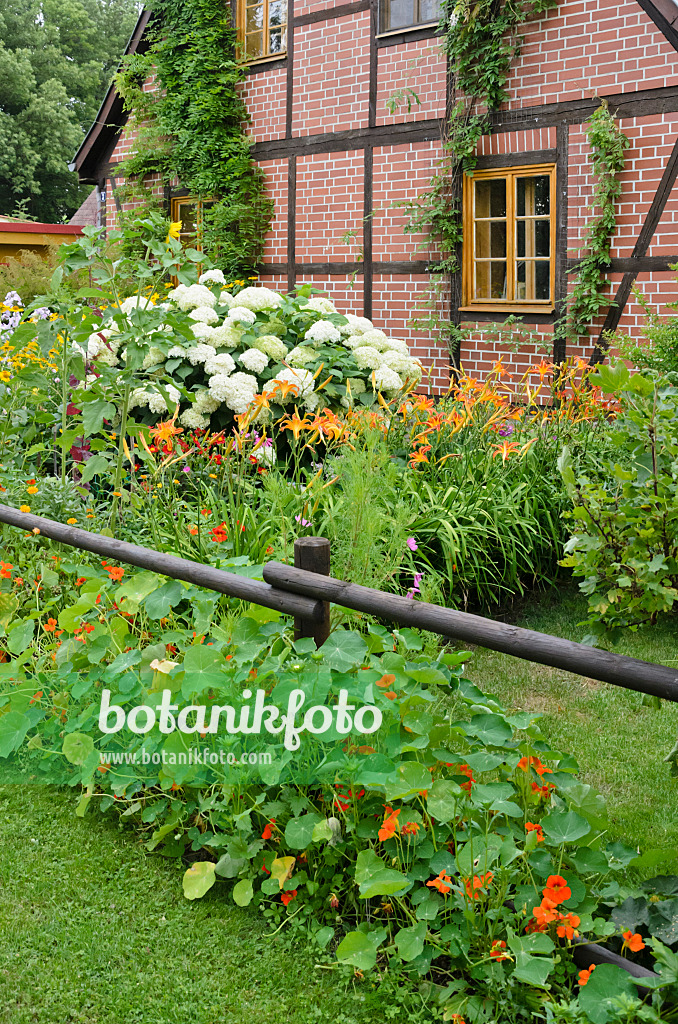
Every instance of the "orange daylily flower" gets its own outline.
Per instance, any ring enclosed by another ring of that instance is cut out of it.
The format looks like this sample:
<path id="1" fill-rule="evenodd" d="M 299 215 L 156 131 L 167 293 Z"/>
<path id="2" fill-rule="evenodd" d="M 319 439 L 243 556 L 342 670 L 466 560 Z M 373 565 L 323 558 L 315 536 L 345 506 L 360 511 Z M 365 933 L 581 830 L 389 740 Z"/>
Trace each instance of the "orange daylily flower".
<path id="1" fill-rule="evenodd" d="M 280 422 L 281 429 L 290 430 L 293 434 L 296 442 L 298 440 L 302 430 L 308 430 L 311 426 L 311 422 L 305 415 L 303 419 L 299 417 L 297 407 L 295 406 L 294 416 L 288 416 Z"/>
<path id="2" fill-rule="evenodd" d="M 494 447 L 492 455 L 493 459 L 500 455 L 502 458 L 502 462 L 505 463 L 511 454 L 519 450 L 520 446 L 515 442 L 504 440 L 501 444 Z"/>

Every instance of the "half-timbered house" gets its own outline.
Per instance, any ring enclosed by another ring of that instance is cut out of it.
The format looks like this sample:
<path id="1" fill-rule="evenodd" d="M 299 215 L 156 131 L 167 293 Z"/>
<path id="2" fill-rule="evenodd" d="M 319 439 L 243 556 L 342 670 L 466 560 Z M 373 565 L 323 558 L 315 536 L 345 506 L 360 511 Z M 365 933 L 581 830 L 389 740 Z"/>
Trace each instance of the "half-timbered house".
<path id="1" fill-rule="evenodd" d="M 637 336 L 645 316 L 632 291 L 635 283 L 660 310 L 677 296 L 670 264 L 678 261 L 675 219 L 678 207 L 678 7 L 673 0 L 561 0 L 555 9 L 524 24 L 522 46 L 509 74 L 507 103 L 491 116 L 491 131 L 480 140 L 475 171 L 465 182 L 463 255 L 459 272 L 440 300 L 453 321 L 475 325 L 459 354 L 465 369 L 483 375 L 500 356 L 508 370 L 518 374 L 534 363 L 537 349 L 529 344 L 516 351 L 497 340 L 497 325 L 513 314 L 553 349 L 554 322 L 562 311 L 589 211 L 594 181 L 584 125 L 604 97 L 629 141 L 610 267 L 612 305 L 592 326 L 590 340 L 577 348 L 556 340 L 555 356 L 590 354 L 603 329 L 621 328 Z M 431 390 L 445 389 L 451 364 L 447 347 L 409 323 L 430 282 L 430 265 L 437 253 L 421 249 L 422 237 L 404 232 L 408 217 L 402 205 L 426 189 L 442 153 L 441 130 L 449 113 L 450 72 L 440 46 L 437 0 L 235 0 L 234 15 L 249 63 L 244 89 L 255 158 L 265 172 L 275 211 L 260 281 L 281 291 L 309 282 L 331 295 L 341 311 L 367 315 L 379 326 L 405 339 L 430 370 Z M 101 223 L 115 222 L 120 164 L 134 148 L 120 98 L 112 87 L 73 164 L 81 179 L 98 187 Z M 191 230 L 193 198 L 178 186 L 165 194 L 169 213 Z M 127 52 L 143 48 L 149 14 L 142 14 Z M 412 104 L 386 105 L 393 93 L 409 89 L 418 97 Z"/>

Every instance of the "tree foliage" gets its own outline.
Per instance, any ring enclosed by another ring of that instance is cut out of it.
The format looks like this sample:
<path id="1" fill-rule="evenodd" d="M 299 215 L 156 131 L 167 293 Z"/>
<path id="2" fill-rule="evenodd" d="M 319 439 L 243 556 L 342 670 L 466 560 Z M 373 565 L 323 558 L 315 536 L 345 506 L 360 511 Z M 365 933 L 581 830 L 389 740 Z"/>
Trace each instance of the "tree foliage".
<path id="1" fill-rule="evenodd" d="M 19 207 L 40 221 L 58 221 L 74 212 L 88 193 L 66 167 L 95 118 L 107 86 L 119 62 L 139 13 L 137 0 L 4 0 L 0 10 L 0 214 L 11 214 Z"/>

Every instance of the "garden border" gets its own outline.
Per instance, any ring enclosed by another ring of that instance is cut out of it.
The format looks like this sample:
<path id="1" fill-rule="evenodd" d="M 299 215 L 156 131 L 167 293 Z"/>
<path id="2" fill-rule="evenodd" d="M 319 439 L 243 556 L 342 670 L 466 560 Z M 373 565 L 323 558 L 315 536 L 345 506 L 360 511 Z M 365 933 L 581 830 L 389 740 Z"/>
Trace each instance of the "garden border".
<path id="1" fill-rule="evenodd" d="M 298 636 L 313 636 L 320 647 L 329 634 L 329 603 L 370 614 L 403 625 L 423 629 L 447 637 L 678 703 L 678 670 L 603 650 L 476 615 L 406 598 L 321 575 L 329 570 L 329 542 L 324 538 L 307 537 L 295 540 L 295 567 L 274 561 L 263 564 L 264 583 L 191 561 L 66 525 L 0 504 L 0 522 L 29 531 L 35 530 L 47 537 L 74 547 L 93 552 L 293 615 Z"/>

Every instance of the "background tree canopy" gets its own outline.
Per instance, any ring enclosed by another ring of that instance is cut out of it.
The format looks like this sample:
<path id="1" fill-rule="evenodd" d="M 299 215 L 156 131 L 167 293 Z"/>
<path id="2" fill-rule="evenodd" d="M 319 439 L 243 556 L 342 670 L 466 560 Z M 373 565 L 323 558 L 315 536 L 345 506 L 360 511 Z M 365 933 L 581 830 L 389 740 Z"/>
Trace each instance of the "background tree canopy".
<path id="1" fill-rule="evenodd" d="M 92 187 L 78 185 L 77 176 L 66 167 L 93 121 L 110 80 L 116 70 L 141 9 L 137 0 L 4 0 L 0 8 L 0 214 L 9 215 L 19 208 L 40 221 L 52 222 L 71 217 Z"/>

